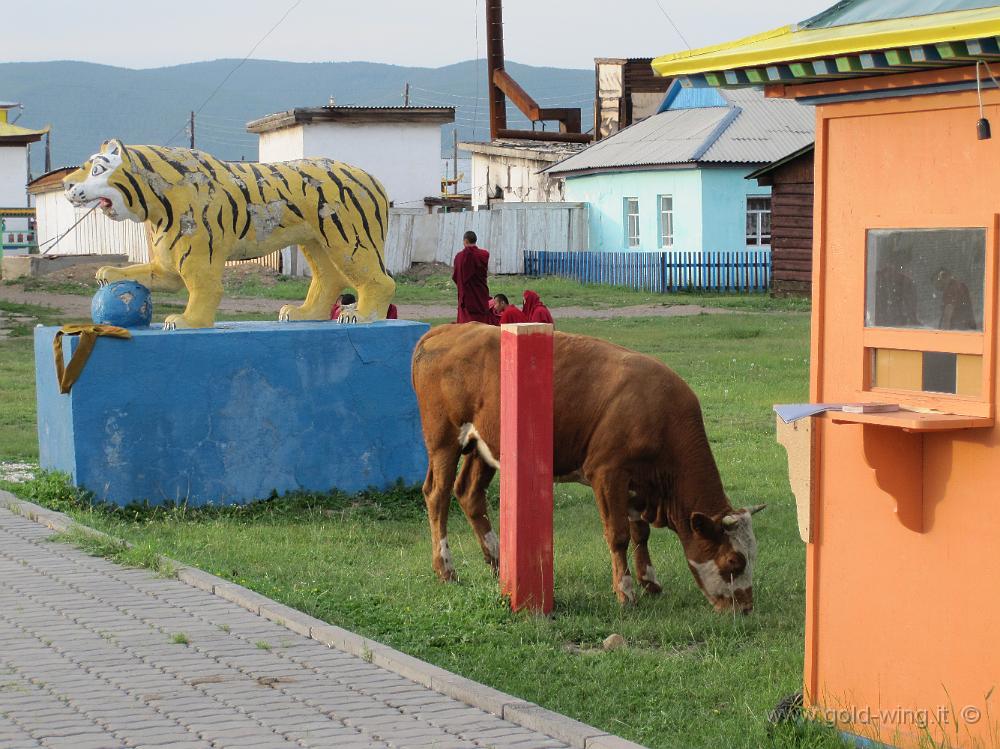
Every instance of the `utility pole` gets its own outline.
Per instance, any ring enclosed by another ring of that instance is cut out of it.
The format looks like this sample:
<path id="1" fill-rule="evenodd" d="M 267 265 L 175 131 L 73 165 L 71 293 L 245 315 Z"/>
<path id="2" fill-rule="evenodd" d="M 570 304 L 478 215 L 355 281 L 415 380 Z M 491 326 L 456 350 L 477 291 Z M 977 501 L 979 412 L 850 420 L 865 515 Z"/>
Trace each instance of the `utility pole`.
<path id="1" fill-rule="evenodd" d="M 404 107 L 410 107 L 410 86 L 409 82 L 405 82 L 403 98 L 404 100 Z"/>
<path id="2" fill-rule="evenodd" d="M 45 135 L 45 144 L 44 167 L 45 173 L 49 173 L 51 170 L 51 142 L 50 144 L 51 136 L 51 129 L 48 129 Z"/>
<path id="3" fill-rule="evenodd" d="M 453 131 L 453 194 L 458 194 L 458 174 L 457 170 L 458 156 L 458 138 L 457 125 Z"/>
<path id="4" fill-rule="evenodd" d="M 193 149 L 195 148 L 195 112 L 191 110 L 190 115 L 189 131 L 190 139 L 190 148 Z"/>

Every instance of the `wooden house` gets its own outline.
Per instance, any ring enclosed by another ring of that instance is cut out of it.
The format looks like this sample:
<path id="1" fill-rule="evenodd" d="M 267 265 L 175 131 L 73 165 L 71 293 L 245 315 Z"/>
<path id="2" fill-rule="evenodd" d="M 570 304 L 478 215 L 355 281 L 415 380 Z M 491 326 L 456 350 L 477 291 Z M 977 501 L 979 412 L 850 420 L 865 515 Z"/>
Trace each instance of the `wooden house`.
<path id="1" fill-rule="evenodd" d="M 771 216 L 772 294 L 776 296 L 809 296 L 811 291 L 812 270 L 814 168 L 814 144 L 809 144 L 748 175 L 747 180 L 755 180 L 760 187 L 771 186 Z"/>

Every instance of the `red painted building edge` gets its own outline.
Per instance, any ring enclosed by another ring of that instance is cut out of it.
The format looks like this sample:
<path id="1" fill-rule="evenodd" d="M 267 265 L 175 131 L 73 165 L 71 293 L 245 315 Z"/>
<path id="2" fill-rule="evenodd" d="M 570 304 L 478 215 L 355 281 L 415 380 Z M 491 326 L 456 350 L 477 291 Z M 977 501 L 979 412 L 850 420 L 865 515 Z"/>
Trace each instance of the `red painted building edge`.
<path id="1" fill-rule="evenodd" d="M 538 613 L 550 614 L 553 605 L 553 326 L 546 324 L 529 323 L 502 326 L 500 366 L 501 405 L 500 424 L 500 587 L 503 594 L 509 597 L 512 610 L 529 609 Z"/>

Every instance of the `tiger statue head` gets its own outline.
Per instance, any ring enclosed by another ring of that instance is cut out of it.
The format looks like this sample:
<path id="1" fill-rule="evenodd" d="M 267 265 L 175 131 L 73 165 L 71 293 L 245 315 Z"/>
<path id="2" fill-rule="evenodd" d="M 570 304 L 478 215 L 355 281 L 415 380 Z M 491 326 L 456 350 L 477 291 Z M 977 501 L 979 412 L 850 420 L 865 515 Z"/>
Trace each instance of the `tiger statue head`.
<path id="1" fill-rule="evenodd" d="M 133 212 L 127 204 L 123 190 L 127 191 L 125 170 L 127 170 L 125 146 L 117 138 L 103 142 L 99 153 L 92 155 L 89 160 L 63 180 L 65 195 L 74 206 L 83 207 L 92 207 L 96 202 L 107 217 L 116 221 L 130 220 L 138 222 L 144 221 L 146 217 Z"/>

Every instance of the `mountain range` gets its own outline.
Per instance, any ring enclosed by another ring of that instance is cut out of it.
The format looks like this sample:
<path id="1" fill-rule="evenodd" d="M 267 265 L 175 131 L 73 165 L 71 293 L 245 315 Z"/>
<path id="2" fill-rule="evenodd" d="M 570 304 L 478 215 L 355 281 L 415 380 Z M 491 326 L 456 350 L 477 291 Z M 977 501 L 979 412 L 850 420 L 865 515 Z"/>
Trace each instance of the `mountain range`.
<path id="1" fill-rule="evenodd" d="M 402 106 L 404 85 L 410 83 L 410 105 L 456 106 L 456 124 L 442 128 L 442 155 L 451 156 L 452 128 L 457 128 L 460 140 L 489 140 L 485 60 L 472 60 L 437 68 L 408 67 L 366 62 L 295 63 L 252 59 L 238 66 L 239 60 L 222 59 L 159 68 L 133 69 L 76 61 L 0 63 L 0 100 L 20 102 L 24 108 L 16 124 L 28 127 L 51 125 L 52 168 L 82 163 L 106 138 L 119 137 L 126 143 L 188 145 L 188 114 L 195 109 L 195 146 L 224 159 L 257 159 L 257 137 L 245 131 L 246 122 L 280 110 L 328 104 Z M 543 107 L 580 106 L 585 130 L 593 118 L 594 71 L 531 66 L 507 62 L 506 69 Z M 37 177 L 43 170 L 43 151 L 37 144 L 32 150 L 32 173 Z M 531 128 L 524 117 L 509 104 L 509 126 Z"/>

